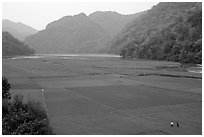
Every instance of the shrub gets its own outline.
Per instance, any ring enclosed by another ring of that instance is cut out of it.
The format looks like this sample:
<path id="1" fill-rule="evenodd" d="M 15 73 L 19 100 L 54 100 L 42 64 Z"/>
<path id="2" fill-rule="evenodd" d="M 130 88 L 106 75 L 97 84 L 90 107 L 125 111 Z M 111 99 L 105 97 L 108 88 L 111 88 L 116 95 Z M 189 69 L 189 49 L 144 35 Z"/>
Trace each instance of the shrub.
<path id="1" fill-rule="evenodd" d="M 9 88 L 11 87 L 7 86 L 9 85 L 8 80 L 4 81 L 2 87 L 2 94 L 4 97 L 4 91 L 7 91 L 6 94 L 7 95 L 5 100 L 6 103 L 3 103 L 2 118 L 2 134 L 5 135 L 42 135 L 53 134 L 51 127 L 49 125 L 49 120 L 47 114 L 44 109 L 39 102 L 33 101 L 35 100 L 29 100 L 27 103 L 23 102 L 23 96 L 21 95 L 17 95 L 13 97 L 15 98 L 6 98 L 10 97 Z M 3 87 L 6 85 L 7 88 Z M 3 89 L 7 89 L 5 90 L 3 90 Z"/>
<path id="2" fill-rule="evenodd" d="M 10 84 L 9 84 L 7 79 L 4 77 L 2 77 L 2 111 L 3 117 L 5 113 L 8 113 L 9 100 L 11 99 L 11 96 L 9 92 L 10 86 Z"/>
<path id="3" fill-rule="evenodd" d="M 4 77 L 2 77 L 2 98 L 5 99 L 10 99 L 11 98 L 10 95 L 9 91 L 10 89 L 10 84 L 9 84 L 7 79 Z"/>

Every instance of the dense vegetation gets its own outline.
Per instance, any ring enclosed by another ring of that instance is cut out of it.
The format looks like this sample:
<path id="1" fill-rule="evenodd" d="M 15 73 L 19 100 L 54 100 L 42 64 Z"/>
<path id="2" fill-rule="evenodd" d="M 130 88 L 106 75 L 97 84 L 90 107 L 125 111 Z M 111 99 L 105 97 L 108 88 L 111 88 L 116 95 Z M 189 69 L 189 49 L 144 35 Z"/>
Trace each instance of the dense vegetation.
<path id="1" fill-rule="evenodd" d="M 160 3 L 155 6 L 144 15 L 127 26 L 120 35 L 118 35 L 116 39 L 113 43 L 112 52 L 119 53 L 125 58 L 139 58 L 152 59 L 165 60 L 176 61 L 184 63 L 202 63 L 202 3 Z"/>
<path id="2" fill-rule="evenodd" d="M 2 55 L 5 56 L 21 55 L 27 55 L 35 53 L 33 52 L 35 51 L 31 49 L 21 41 L 13 37 L 10 33 L 6 32 L 2 32 Z"/>
<path id="3" fill-rule="evenodd" d="M 23 102 L 23 96 L 19 95 L 14 96 L 14 98 L 11 98 L 11 94 L 9 93 L 10 85 L 5 77 L 3 77 L 2 80 L 2 134 L 7 135 L 41 135 L 52 134 L 52 131 L 50 127 L 49 128 L 49 123 L 48 118 L 46 113 L 39 103 L 33 101 L 29 101 L 26 103 Z"/>

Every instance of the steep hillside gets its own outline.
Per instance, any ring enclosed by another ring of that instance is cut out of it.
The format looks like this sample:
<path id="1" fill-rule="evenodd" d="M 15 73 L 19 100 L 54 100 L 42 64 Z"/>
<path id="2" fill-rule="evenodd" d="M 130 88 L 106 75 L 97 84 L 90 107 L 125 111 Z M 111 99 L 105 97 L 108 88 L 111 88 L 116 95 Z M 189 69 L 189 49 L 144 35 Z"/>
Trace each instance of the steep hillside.
<path id="1" fill-rule="evenodd" d="M 94 22 L 89 19 L 85 14 L 81 13 L 81 14 L 73 16 L 66 16 L 47 25 L 45 30 L 39 31 L 38 33 L 28 37 L 25 39 L 25 43 L 29 44 L 32 48 L 36 50 L 37 53 L 90 53 L 100 51 L 100 49 L 104 47 L 105 43 L 110 37 L 109 33 L 104 30 L 104 29 Z"/>
<path id="2" fill-rule="evenodd" d="M 12 35 L 7 32 L 2 32 L 2 55 L 5 56 L 21 55 L 27 55 L 35 53 L 33 52 L 35 51 L 31 49 L 21 41 L 20 41 L 12 36 Z"/>
<path id="3" fill-rule="evenodd" d="M 17 23 L 13 22 L 9 20 L 2 20 L 2 31 L 6 31 L 8 32 L 18 39 L 23 41 L 25 38 L 26 37 L 30 35 L 34 34 L 38 32 L 37 30 L 29 26 L 19 22 Z"/>
<path id="4" fill-rule="evenodd" d="M 143 12 L 135 14 L 127 15 L 122 15 L 116 12 L 108 11 L 103 12 L 99 11 L 96 11 L 98 12 L 95 12 L 89 15 L 89 18 L 93 21 L 98 24 L 112 36 L 114 36 L 119 32 L 120 32 L 125 25 L 129 22 L 136 18 L 142 14 L 143 14 Z"/>
<path id="5" fill-rule="evenodd" d="M 201 63 L 202 61 L 202 3 L 187 3 L 181 2 L 179 3 L 160 3 L 154 7 L 145 14 L 136 19 L 127 26 L 112 42 L 111 52 L 119 54 L 126 58 L 135 58 L 133 57 L 142 58 L 153 59 L 166 60 L 177 61 L 187 63 Z"/>

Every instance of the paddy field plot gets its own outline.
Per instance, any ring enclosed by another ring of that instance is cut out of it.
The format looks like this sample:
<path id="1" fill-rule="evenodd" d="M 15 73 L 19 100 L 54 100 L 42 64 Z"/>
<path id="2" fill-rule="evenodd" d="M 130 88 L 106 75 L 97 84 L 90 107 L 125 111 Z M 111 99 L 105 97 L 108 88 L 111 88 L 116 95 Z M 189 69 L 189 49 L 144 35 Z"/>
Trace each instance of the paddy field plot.
<path id="1" fill-rule="evenodd" d="M 43 103 L 49 114 L 51 124 L 56 134 L 81 134 L 85 135 L 88 134 L 104 135 L 111 134 L 118 135 L 123 134 L 127 135 L 134 134 L 202 134 L 202 75 L 185 71 L 176 71 L 165 69 L 156 69 L 160 66 L 167 66 L 178 65 L 178 63 L 170 62 L 137 60 L 133 61 L 129 60 L 121 60 L 118 58 L 95 58 L 75 59 L 69 59 L 65 60 L 58 58 L 51 58 L 47 59 L 39 58 L 29 59 L 21 59 L 17 60 L 3 59 L 2 66 L 3 75 L 6 76 L 11 84 L 11 92 L 14 94 L 22 93 L 27 99 L 32 98 Z M 180 127 L 170 127 L 170 121 L 180 122 Z M 171 76 L 163 76 L 167 74 Z M 41 89 L 45 89 L 43 93 Z M 187 78 L 187 76 L 194 78 Z"/>

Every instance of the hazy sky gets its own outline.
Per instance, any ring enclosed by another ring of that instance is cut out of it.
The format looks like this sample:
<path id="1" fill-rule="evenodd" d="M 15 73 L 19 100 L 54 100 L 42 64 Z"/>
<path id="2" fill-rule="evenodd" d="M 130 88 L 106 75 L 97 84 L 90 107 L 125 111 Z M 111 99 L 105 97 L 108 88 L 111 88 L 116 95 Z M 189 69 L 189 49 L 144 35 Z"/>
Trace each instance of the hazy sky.
<path id="1" fill-rule="evenodd" d="M 71 2 L 67 3 L 60 3 L 46 2 L 48 3 L 43 2 L 33 3 L 29 2 L 29 3 L 22 2 L 14 3 L 15 2 L 5 3 L 5 1 L 2 5 L 2 18 L 11 20 L 15 22 L 21 22 L 35 28 L 39 30 L 41 30 L 45 28 L 47 24 L 64 16 L 78 14 L 83 12 L 87 15 L 96 11 L 115 11 L 122 14 L 130 14 L 135 13 L 146 10 L 151 8 L 152 6 L 158 4 L 155 2 L 105 2 L 107 3 L 101 2 L 96 2 L 98 3 L 90 2 L 83 3 L 81 2 L 75 3 Z"/>

